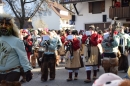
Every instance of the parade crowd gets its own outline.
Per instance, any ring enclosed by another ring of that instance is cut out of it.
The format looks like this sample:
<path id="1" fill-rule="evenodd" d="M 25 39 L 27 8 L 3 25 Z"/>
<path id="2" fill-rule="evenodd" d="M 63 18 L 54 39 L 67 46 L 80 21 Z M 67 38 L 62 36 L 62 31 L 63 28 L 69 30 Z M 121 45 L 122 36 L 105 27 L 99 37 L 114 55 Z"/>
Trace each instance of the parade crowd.
<path id="1" fill-rule="evenodd" d="M 47 29 L 39 30 L 38 29 L 32 30 L 23 29 L 19 30 L 18 29 L 13 20 L 11 16 L 0 15 L 4 17 L 0 19 L 0 75 L 0 82 L 3 83 L 6 81 L 12 81 L 29 82 L 32 78 L 33 75 L 31 71 L 34 68 L 36 68 L 36 62 L 38 62 L 38 65 L 41 69 L 41 81 L 45 82 L 46 81 L 48 80 L 48 75 L 50 80 L 54 80 L 56 77 L 55 78 L 56 70 L 56 66 L 59 66 L 60 62 L 66 61 L 65 62 L 65 68 L 68 72 L 68 76 L 67 81 L 78 80 L 78 75 L 79 69 L 84 67 L 85 68 L 86 76 L 84 81 L 85 83 L 89 83 L 98 78 L 97 76 L 98 70 L 99 72 L 101 65 L 105 71 L 103 72 L 107 74 L 110 73 L 114 74 L 118 76 L 118 71 L 119 71 L 123 70 L 126 74 L 127 75 L 122 78 L 126 78 L 129 79 L 130 75 L 129 64 L 128 59 L 128 55 L 130 48 L 130 41 L 129 28 L 127 31 L 126 27 L 122 26 L 115 28 L 112 25 L 103 31 L 99 28 L 97 29 L 94 25 L 90 25 L 86 31 L 82 30 L 79 30 L 81 31 L 65 29 L 67 30 L 51 30 Z M 21 76 L 22 76 L 22 80 L 19 80 Z"/>
<path id="2" fill-rule="evenodd" d="M 128 56 L 130 44 L 130 37 L 128 32 L 124 26 L 119 27 L 121 28 L 116 28 L 113 32 L 112 29 L 113 27 L 111 26 L 103 31 L 102 30 L 98 28 L 97 30 L 94 25 L 90 25 L 92 26 L 89 26 L 87 31 L 81 30 L 79 32 L 76 30 L 68 30 L 70 29 L 62 30 L 45 30 L 41 31 L 37 30 L 33 30 L 32 32 L 28 32 L 28 30 L 22 30 L 23 41 L 24 41 L 29 61 L 31 62 L 33 68 L 37 67 L 36 66 L 36 59 L 40 68 L 41 66 L 41 74 L 42 72 L 41 79 L 43 81 L 47 81 L 48 79 L 48 67 L 50 72 L 49 77 L 50 75 L 50 80 L 54 80 L 55 78 L 55 71 L 56 73 L 55 67 L 59 65 L 60 62 L 64 62 L 62 61 L 65 60 L 65 67 L 68 71 L 68 77 L 67 81 L 77 80 L 78 78 L 78 72 L 80 68 L 85 67 L 86 73 L 86 78 L 84 81 L 85 83 L 89 83 L 93 80 L 95 80 L 99 77 L 97 77 L 98 70 L 99 72 L 101 65 L 104 69 L 104 73 L 113 73 L 117 75 L 119 70 L 120 72 L 122 69 L 125 73 L 127 72 L 129 67 L 128 62 Z M 45 35 L 49 37 L 49 39 L 45 40 L 44 39 Z M 90 76 L 93 71 L 93 77 Z M 28 44 L 27 40 L 30 40 Z M 32 45 L 29 45 L 30 41 Z M 74 73 L 74 77 L 73 79 L 73 75 Z M 27 34 L 30 33 L 29 35 Z"/>

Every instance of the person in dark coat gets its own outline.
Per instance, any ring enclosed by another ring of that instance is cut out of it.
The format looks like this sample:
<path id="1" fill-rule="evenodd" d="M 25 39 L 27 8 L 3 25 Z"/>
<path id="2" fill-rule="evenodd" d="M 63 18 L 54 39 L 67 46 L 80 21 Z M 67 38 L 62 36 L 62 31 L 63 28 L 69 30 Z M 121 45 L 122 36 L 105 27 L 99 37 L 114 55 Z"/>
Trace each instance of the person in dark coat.
<path id="1" fill-rule="evenodd" d="M 118 35 L 119 37 L 119 47 L 118 47 L 121 54 L 121 57 L 119 59 L 119 68 L 118 66 L 119 71 L 124 70 L 124 72 L 127 72 L 129 66 L 128 61 L 128 52 L 127 52 L 130 47 L 130 36 L 124 32 L 124 26 L 122 26 Z"/>

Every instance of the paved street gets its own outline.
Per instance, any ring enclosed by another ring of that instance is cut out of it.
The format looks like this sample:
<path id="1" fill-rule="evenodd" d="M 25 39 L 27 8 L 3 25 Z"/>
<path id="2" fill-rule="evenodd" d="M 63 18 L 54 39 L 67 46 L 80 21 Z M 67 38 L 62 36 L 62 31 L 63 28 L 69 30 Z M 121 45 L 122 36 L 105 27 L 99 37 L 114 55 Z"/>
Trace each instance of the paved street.
<path id="1" fill-rule="evenodd" d="M 92 83 L 94 82 L 87 84 L 89 83 L 84 83 L 84 81 L 86 78 L 85 68 L 81 68 L 79 71 L 79 73 L 78 80 L 75 80 L 68 82 L 66 80 L 68 77 L 68 73 L 66 69 L 64 68 L 64 64 L 60 64 L 60 67 L 56 67 L 56 76 L 55 80 L 51 81 L 48 80 L 47 82 L 43 82 L 40 80 L 41 76 L 40 72 L 40 68 L 36 68 L 31 71 L 34 73 L 33 79 L 29 82 L 22 84 L 22 86 L 92 86 Z M 122 77 L 127 73 L 122 72 L 124 71 L 119 71 L 118 75 Z M 98 71 L 98 76 L 104 73 L 103 69 L 101 67 L 99 73 Z"/>

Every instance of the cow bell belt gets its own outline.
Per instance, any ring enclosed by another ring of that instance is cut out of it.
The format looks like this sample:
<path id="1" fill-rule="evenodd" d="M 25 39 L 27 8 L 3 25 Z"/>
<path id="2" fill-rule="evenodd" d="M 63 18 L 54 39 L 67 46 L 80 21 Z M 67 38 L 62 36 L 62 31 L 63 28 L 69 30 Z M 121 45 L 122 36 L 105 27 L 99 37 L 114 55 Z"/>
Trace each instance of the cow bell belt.
<path id="1" fill-rule="evenodd" d="M 17 67 L 9 69 L 10 70 L 6 70 L 4 71 L 0 70 L 0 74 L 5 74 L 10 72 L 16 69 L 21 69 L 22 67 L 21 66 L 17 66 Z"/>

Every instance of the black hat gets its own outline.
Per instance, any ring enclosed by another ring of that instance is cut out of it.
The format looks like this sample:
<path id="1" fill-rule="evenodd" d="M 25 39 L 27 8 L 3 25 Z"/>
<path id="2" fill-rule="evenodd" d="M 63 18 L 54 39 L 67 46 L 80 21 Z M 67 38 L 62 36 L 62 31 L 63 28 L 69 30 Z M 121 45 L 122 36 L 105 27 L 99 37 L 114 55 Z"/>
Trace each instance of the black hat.
<path id="1" fill-rule="evenodd" d="M 78 31 L 76 30 L 72 30 L 72 34 L 74 35 L 78 35 Z"/>

